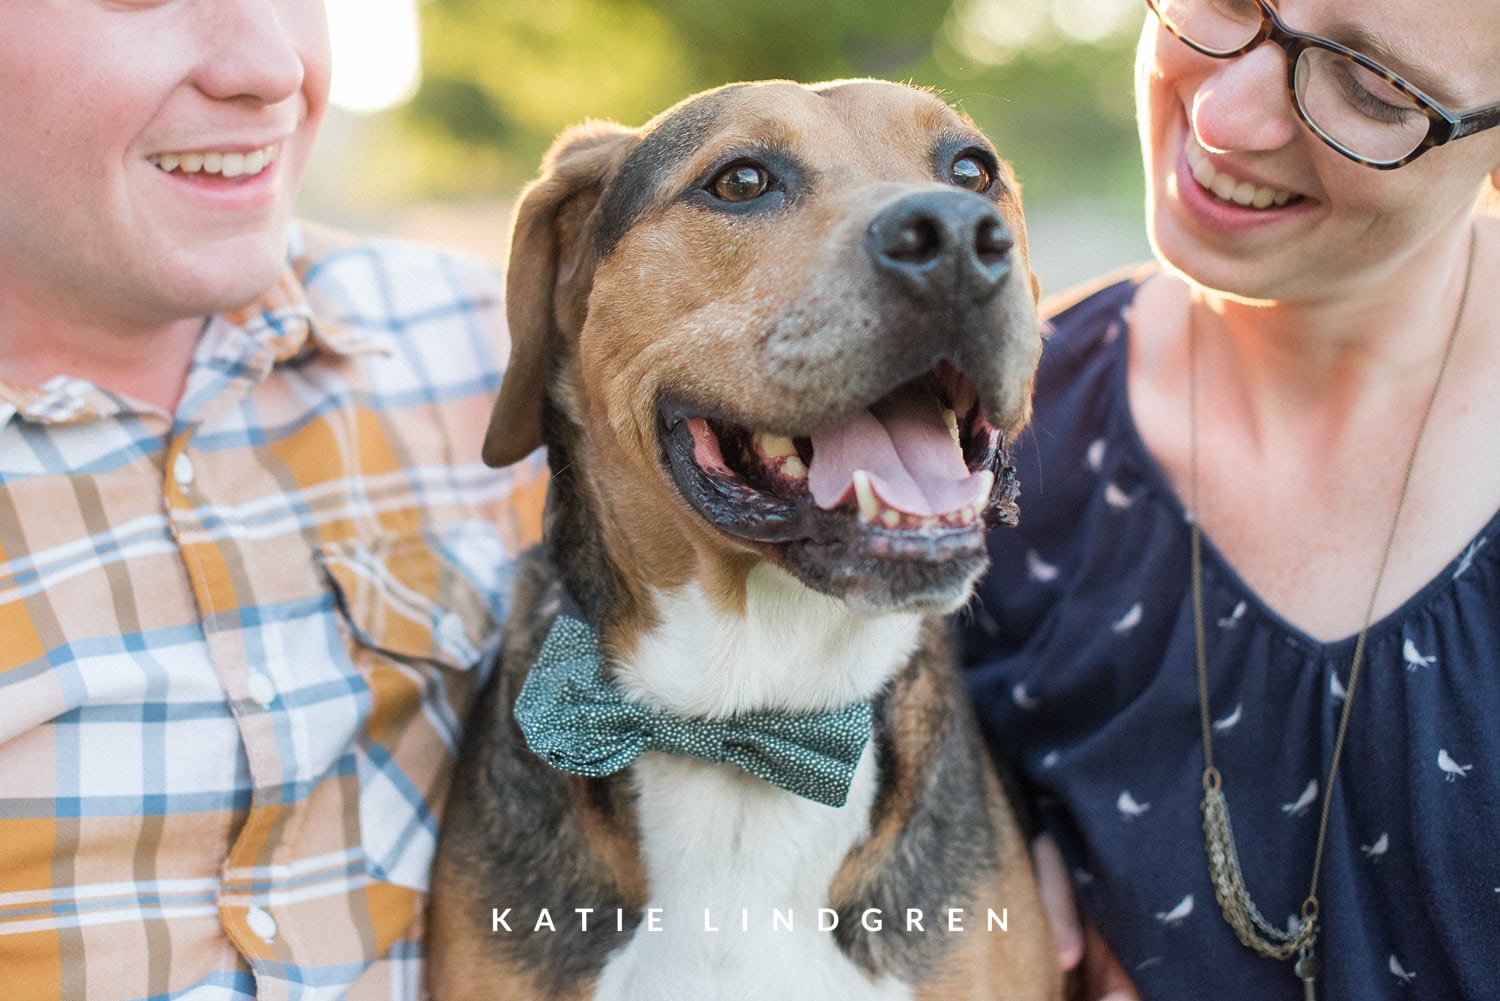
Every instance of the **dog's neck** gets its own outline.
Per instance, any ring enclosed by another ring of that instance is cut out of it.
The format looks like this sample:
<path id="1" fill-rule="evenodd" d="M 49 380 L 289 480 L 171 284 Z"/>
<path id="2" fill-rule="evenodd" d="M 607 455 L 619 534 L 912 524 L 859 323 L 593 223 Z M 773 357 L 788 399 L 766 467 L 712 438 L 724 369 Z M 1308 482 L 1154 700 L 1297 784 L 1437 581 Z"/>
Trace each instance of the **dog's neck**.
<path id="1" fill-rule="evenodd" d="M 616 665 L 616 680 L 628 696 L 683 716 L 720 716 L 759 710 L 822 711 L 873 699 L 887 682 L 908 661 L 917 645 L 923 616 L 909 612 L 857 616 L 841 602 L 811 590 L 778 569 L 762 564 L 749 571 L 742 612 L 730 613 L 714 606 L 703 589 L 692 584 L 654 596 L 658 622 Z"/>

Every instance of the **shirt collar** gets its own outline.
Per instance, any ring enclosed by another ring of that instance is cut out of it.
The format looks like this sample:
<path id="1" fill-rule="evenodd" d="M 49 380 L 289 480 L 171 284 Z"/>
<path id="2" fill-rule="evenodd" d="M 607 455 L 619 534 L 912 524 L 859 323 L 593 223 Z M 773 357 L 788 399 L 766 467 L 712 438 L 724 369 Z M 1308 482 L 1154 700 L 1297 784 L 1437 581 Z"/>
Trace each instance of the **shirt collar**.
<path id="1" fill-rule="evenodd" d="M 229 324 L 245 331 L 252 340 L 269 348 L 278 363 L 312 352 L 323 351 L 340 356 L 391 352 L 392 345 L 388 334 L 330 317 L 317 315 L 310 301 L 305 283 L 310 269 L 318 262 L 308 255 L 299 228 L 294 228 L 290 249 L 290 261 L 273 286 L 255 302 L 243 308 L 226 312 L 223 317 Z"/>
<path id="2" fill-rule="evenodd" d="M 0 429 L 17 417 L 30 423 L 49 425 L 80 423 L 115 416 L 127 408 L 118 396 L 101 389 L 90 381 L 59 374 L 39 387 L 20 387 L 0 379 Z"/>

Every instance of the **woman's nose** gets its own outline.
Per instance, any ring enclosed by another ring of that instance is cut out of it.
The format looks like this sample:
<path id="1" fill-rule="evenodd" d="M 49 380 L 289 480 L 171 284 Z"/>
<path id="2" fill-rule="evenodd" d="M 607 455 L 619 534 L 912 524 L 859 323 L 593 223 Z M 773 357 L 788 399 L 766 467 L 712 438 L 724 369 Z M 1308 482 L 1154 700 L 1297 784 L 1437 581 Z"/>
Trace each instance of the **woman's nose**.
<path id="1" fill-rule="evenodd" d="M 1205 149 L 1215 152 L 1260 152 L 1282 148 L 1294 139 L 1300 126 L 1286 83 L 1287 75 L 1286 55 L 1279 47 L 1268 42 L 1239 57 L 1225 60 L 1210 60 L 1209 73 L 1200 81 L 1192 100 L 1190 116 L 1196 138 Z"/>

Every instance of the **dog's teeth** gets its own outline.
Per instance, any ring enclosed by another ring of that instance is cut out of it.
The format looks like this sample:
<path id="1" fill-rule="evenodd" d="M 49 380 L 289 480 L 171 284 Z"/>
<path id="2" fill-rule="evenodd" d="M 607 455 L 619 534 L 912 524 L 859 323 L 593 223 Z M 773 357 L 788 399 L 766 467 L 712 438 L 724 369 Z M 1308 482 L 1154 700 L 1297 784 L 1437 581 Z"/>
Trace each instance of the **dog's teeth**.
<path id="1" fill-rule="evenodd" d="M 973 505 L 977 513 L 982 512 L 988 502 L 995 483 L 995 475 L 991 469 L 980 470 L 979 488 L 976 492 L 976 498 Z"/>
<path id="2" fill-rule="evenodd" d="M 807 476 L 807 468 L 798 455 L 787 456 L 780 468 L 780 473 L 785 477 L 795 480 L 804 480 Z"/>
<path id="3" fill-rule="evenodd" d="M 989 495 L 987 491 L 968 507 L 962 510 L 961 515 L 962 524 L 967 525 L 982 519 L 989 504 Z"/>
<path id="4" fill-rule="evenodd" d="M 763 432 L 756 432 L 754 438 L 755 447 L 762 454 L 770 458 L 792 457 L 797 455 L 796 447 L 790 437 Z"/>
<path id="5" fill-rule="evenodd" d="M 945 408 L 942 412 L 943 418 L 952 438 L 955 443 L 961 443 L 960 438 L 960 434 L 956 412 L 950 408 Z"/>
<path id="6" fill-rule="evenodd" d="M 867 522 L 872 522 L 879 516 L 881 504 L 870 482 L 868 473 L 864 470 L 855 470 L 852 478 L 861 519 Z"/>
<path id="7" fill-rule="evenodd" d="M 888 528 L 895 529 L 900 526 L 902 520 L 901 513 L 892 508 L 885 508 L 881 514 L 881 522 Z"/>

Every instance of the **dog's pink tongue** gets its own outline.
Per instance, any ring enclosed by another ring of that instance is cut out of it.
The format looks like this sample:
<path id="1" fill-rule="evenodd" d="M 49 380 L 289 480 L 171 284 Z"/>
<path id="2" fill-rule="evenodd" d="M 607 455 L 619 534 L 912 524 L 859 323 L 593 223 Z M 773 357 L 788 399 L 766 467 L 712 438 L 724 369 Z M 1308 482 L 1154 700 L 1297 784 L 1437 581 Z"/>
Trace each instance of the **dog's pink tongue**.
<path id="1" fill-rule="evenodd" d="M 816 504 L 828 510 L 848 502 L 854 493 L 853 473 L 863 468 L 869 475 L 872 487 L 885 505 L 909 514 L 923 516 L 944 514 L 974 503 L 980 474 L 971 474 L 944 420 L 936 400 L 930 394 L 903 390 L 863 411 L 841 425 L 812 433 L 813 456 L 808 472 L 809 487 Z"/>

